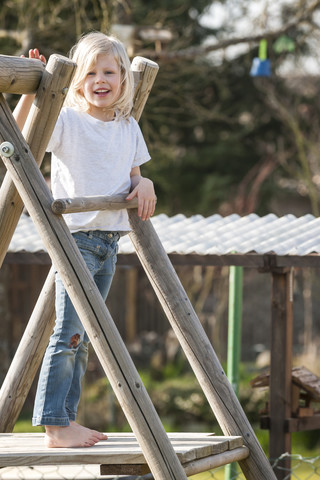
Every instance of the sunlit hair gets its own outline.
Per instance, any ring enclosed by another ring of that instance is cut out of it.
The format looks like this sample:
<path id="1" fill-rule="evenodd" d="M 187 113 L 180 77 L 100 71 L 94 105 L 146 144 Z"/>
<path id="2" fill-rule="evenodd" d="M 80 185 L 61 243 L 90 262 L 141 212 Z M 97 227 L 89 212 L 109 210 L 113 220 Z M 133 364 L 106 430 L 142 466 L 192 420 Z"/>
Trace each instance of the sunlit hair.
<path id="1" fill-rule="evenodd" d="M 121 82 L 121 92 L 119 97 L 110 108 L 114 109 L 117 113 L 117 119 L 121 118 L 128 118 L 132 109 L 133 99 L 133 88 L 134 84 L 129 57 L 122 43 L 115 37 L 111 35 L 106 35 L 100 32 L 91 32 L 81 37 L 77 44 L 71 50 L 69 56 L 77 65 L 76 71 L 69 89 L 65 104 L 68 106 L 76 107 L 82 111 L 88 111 L 90 106 L 82 92 L 83 84 L 87 74 L 96 64 L 98 55 L 105 54 L 113 56 L 120 68 Z"/>

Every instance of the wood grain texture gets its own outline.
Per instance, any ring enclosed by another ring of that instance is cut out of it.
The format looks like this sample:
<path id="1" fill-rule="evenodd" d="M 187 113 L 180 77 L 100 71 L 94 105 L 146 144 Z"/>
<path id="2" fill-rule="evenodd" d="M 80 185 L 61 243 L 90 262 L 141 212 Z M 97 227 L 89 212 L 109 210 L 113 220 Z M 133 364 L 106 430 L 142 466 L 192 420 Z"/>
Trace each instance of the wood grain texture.
<path id="1" fill-rule="evenodd" d="M 219 454 L 211 455 L 207 457 L 200 458 L 196 460 L 183 464 L 184 469 L 187 476 L 195 475 L 203 472 L 207 472 L 214 469 L 234 462 L 238 462 L 246 459 L 249 455 L 249 449 L 244 446 L 237 448 L 233 450 L 228 450 Z"/>
<path id="2" fill-rule="evenodd" d="M 0 431 L 9 432 L 13 429 L 24 403 L 26 396 L 42 360 L 43 354 L 52 330 L 54 295 L 54 277 L 50 275 L 50 283 L 46 282 L 39 299 L 36 310 L 32 316 L 31 326 L 27 330 L 19 346 L 13 362 L 0 391 Z M 65 90 L 69 85 L 75 69 L 75 64 L 68 59 L 59 55 L 52 55 L 49 59 L 47 68 L 43 73 L 38 91 L 24 130 L 25 139 L 21 143 L 24 152 L 32 151 L 40 166 L 46 147 L 65 98 Z M 24 206 L 23 202 L 12 180 L 8 171 L 0 188 L 0 267 L 4 259 Z M 0 133 L 1 141 L 11 140 L 15 144 L 20 142 L 21 134 L 16 125 L 10 110 L 2 95 L 1 98 L 1 112 Z"/>
<path id="3" fill-rule="evenodd" d="M 56 214 L 62 214 L 90 211 L 101 210 L 117 210 L 131 208 L 138 208 L 138 201 L 136 197 L 130 201 L 126 201 L 125 199 L 128 195 L 115 195 L 113 196 L 99 196 L 83 197 L 67 198 L 55 199 L 52 204 L 52 211 Z"/>
<path id="4" fill-rule="evenodd" d="M 229 382 L 210 342 L 164 249 L 150 221 L 143 222 L 138 216 L 136 210 L 128 210 L 129 217 L 132 230 L 130 237 L 140 260 L 169 321 L 192 367 L 224 434 L 234 436 L 243 435 L 245 445 L 250 449 L 250 456 L 239 464 L 248 480 L 272 480 L 276 478 L 270 464 L 265 455 L 247 418 Z"/>
<path id="5" fill-rule="evenodd" d="M 108 434 L 108 440 L 102 441 L 90 448 L 65 448 L 49 449 L 44 446 L 44 434 L 36 433 L 10 434 L 0 434 L 0 467 L 11 466 L 44 465 L 98 464 L 103 465 L 146 465 L 146 460 L 142 450 L 135 436 L 131 433 L 123 434 L 114 433 Z M 234 453 L 232 458 L 244 456 L 242 437 L 234 438 L 234 444 L 229 438 L 197 433 L 182 433 L 167 434 L 174 450 L 182 464 L 189 464 L 208 457 L 217 456 L 230 451 Z M 131 474 L 127 470 L 124 474 Z"/>
<path id="6" fill-rule="evenodd" d="M 26 149 L 30 148 L 38 165 L 41 165 L 46 148 L 65 98 L 65 90 L 69 85 L 75 69 L 75 64 L 68 59 L 59 55 L 52 55 L 49 59 L 47 67 L 43 72 L 38 92 L 36 96 L 25 126 L 23 132 L 26 142 L 29 146 L 25 146 Z M 22 212 L 23 208 L 23 203 L 8 171 L 0 188 L 0 266 L 1 266 Z M 4 106 L 2 122 L 14 122 L 10 110 Z M 6 135 L 2 135 L 2 141 L 7 141 Z M 1 101 L 5 103 L 3 96 Z M 3 133 L 6 131 L 2 128 Z"/>
<path id="7" fill-rule="evenodd" d="M 150 60 L 143 57 L 138 56 L 133 59 L 131 67 L 137 78 L 137 73 L 141 74 L 140 75 L 140 79 L 136 86 L 133 104 L 132 115 L 138 122 L 144 109 L 144 108 L 155 80 L 159 67 L 156 63 Z"/>
<path id="8" fill-rule="evenodd" d="M 27 94 L 36 93 L 40 83 L 45 67 L 41 61 L 33 59 L 18 57 L 0 55 L 0 92 L 4 93 L 19 94 Z"/>

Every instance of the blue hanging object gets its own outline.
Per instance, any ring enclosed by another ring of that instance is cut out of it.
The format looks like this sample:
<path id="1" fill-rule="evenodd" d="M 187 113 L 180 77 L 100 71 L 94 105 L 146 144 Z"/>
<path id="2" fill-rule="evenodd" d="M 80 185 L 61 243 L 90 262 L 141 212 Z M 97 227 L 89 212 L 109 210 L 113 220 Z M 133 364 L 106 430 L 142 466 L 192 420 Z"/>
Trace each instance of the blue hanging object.
<path id="1" fill-rule="evenodd" d="M 254 58 L 250 72 L 250 76 L 255 77 L 270 77 L 271 75 L 271 67 L 270 62 L 268 59 L 264 60 L 260 60 L 259 58 Z"/>
<path id="2" fill-rule="evenodd" d="M 270 60 L 267 59 L 267 40 L 263 38 L 260 42 L 259 47 L 259 57 L 254 58 L 250 72 L 250 76 L 255 77 L 270 77 L 271 75 L 271 65 Z"/>

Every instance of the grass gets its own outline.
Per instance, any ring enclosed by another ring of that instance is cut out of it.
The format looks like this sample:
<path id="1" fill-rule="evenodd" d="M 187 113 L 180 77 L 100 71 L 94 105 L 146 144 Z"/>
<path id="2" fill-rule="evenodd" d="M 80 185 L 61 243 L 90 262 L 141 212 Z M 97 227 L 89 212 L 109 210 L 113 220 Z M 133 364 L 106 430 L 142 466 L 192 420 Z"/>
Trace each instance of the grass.
<path id="1" fill-rule="evenodd" d="M 291 472 L 291 479 L 300 480 L 313 480 L 320 479 L 320 459 L 319 436 L 319 431 L 315 430 L 316 431 L 302 432 L 292 434 Z M 220 468 L 212 471 L 205 472 L 189 477 L 191 480 L 225 480 L 225 467 Z M 268 436 L 268 432 L 265 430 L 258 430 L 255 432 L 261 445 L 266 445 L 265 451 L 267 452 Z M 233 475 L 228 478 L 234 480 L 245 480 L 245 476 L 241 473 L 241 469 L 237 465 L 237 476 Z"/>
<path id="2" fill-rule="evenodd" d="M 41 426 L 33 427 L 30 419 L 25 418 L 21 417 L 17 422 L 14 428 L 13 432 L 16 433 L 21 433 L 30 432 L 35 433 L 40 432 L 40 433 L 44 432 L 44 428 Z"/>
<path id="3" fill-rule="evenodd" d="M 291 459 L 291 479 L 302 480 L 315 480 L 320 478 L 320 456 L 318 451 L 318 456 L 306 457 L 301 457 L 301 455 L 293 455 Z M 204 472 L 200 474 L 189 477 L 192 480 L 226 480 L 225 473 L 225 466 L 213 471 Z M 237 473 L 229 476 L 230 479 L 245 480 L 245 478 L 241 471 L 239 467 L 237 467 Z"/>

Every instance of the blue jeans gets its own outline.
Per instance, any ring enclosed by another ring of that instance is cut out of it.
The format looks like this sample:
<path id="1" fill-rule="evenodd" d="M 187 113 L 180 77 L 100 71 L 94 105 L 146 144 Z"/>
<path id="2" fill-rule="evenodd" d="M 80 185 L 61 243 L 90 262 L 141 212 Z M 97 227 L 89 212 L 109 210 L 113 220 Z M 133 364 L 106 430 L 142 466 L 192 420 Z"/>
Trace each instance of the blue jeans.
<path id="1" fill-rule="evenodd" d="M 58 274 L 56 274 L 56 320 L 55 327 L 50 339 L 43 361 L 39 377 L 32 421 L 33 425 L 45 425 L 68 426 L 71 420 L 75 421 L 81 390 L 81 381 L 87 367 L 89 339 Z M 116 232 L 96 231 L 76 232 L 73 236 L 103 298 L 107 297 L 115 270 L 118 247 L 119 234 Z"/>

